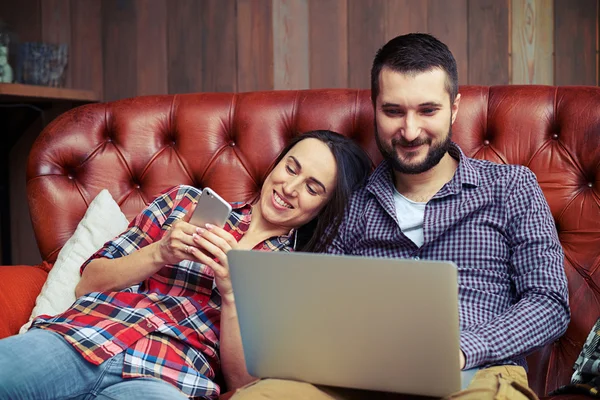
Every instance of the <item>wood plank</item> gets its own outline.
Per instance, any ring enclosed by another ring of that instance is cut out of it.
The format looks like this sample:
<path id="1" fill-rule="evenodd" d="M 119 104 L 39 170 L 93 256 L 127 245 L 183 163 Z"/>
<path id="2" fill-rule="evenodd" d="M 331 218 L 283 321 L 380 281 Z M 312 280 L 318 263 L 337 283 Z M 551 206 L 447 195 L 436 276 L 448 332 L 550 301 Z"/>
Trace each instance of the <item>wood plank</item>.
<path id="1" fill-rule="evenodd" d="M 308 0 L 272 0 L 273 46 L 274 90 L 283 89 L 287 90 L 294 89 L 309 89 L 309 59 L 308 18 Z"/>
<path id="2" fill-rule="evenodd" d="M 509 83 L 509 71 L 508 48 L 509 39 L 508 26 L 508 9 L 506 1 L 500 2 L 496 0 L 479 0 L 469 2 L 468 18 L 469 36 L 468 40 L 469 52 L 469 84 L 482 85 L 503 85 Z"/>
<path id="3" fill-rule="evenodd" d="M 237 86 L 239 91 L 272 90 L 274 85 L 273 72 L 272 1 L 237 0 Z"/>
<path id="4" fill-rule="evenodd" d="M 40 0 L 20 0 L 18 1 L 0 1 L 0 13 L 2 20 L 6 23 L 10 33 L 9 58 L 9 63 L 13 70 L 13 79 L 17 79 L 18 75 L 17 53 L 19 43 L 34 41 L 40 41 L 42 37 L 41 8 Z"/>
<path id="5" fill-rule="evenodd" d="M 385 27 L 385 32 L 386 42 L 397 36 L 409 33 L 418 32 L 428 32 L 428 2 L 421 0 L 387 0 L 386 7 L 387 7 Z"/>
<path id="6" fill-rule="evenodd" d="M 137 70 L 136 53 L 133 49 L 137 48 L 136 13 L 136 7 L 135 0 L 104 0 L 102 4 L 103 8 L 103 24 L 104 86 L 104 99 L 108 101 L 137 96 Z"/>
<path id="7" fill-rule="evenodd" d="M 309 14 L 310 89 L 326 88 L 348 88 L 348 17 L 347 0 L 308 0 Z"/>
<path id="8" fill-rule="evenodd" d="M 201 90 L 205 92 L 237 92 L 236 44 L 236 0 L 203 0 L 201 4 L 201 18 L 200 22 L 201 30 Z"/>
<path id="9" fill-rule="evenodd" d="M 41 4 L 42 36 L 42 41 L 53 44 L 66 44 L 68 47 L 68 56 L 70 61 L 70 52 L 72 51 L 71 34 L 71 15 L 70 0 L 43 0 Z M 64 87 L 72 87 L 72 69 L 70 63 L 68 63 L 64 72 Z"/>
<path id="10" fill-rule="evenodd" d="M 469 83 L 469 68 L 467 26 L 468 26 L 468 13 L 467 0 L 455 0 L 451 1 L 443 0 L 428 0 L 428 24 L 429 32 L 447 45 L 456 59 L 458 72 L 459 84 L 462 85 Z"/>
<path id="11" fill-rule="evenodd" d="M 168 94 L 167 57 L 167 7 L 166 0 L 136 0 L 135 6 L 137 15 L 136 34 L 137 44 L 136 51 L 137 73 L 137 95 Z"/>
<path id="12" fill-rule="evenodd" d="M 385 0 L 360 0 L 362 1 L 349 0 L 348 7 L 348 40 L 349 46 L 348 50 L 349 68 L 349 87 L 354 88 L 365 89 L 370 88 L 370 72 L 373 60 L 377 50 L 385 44 L 385 17 L 386 7 Z"/>
<path id="13" fill-rule="evenodd" d="M 0 1 L 0 14 L 3 20 L 8 26 L 9 31 L 13 33 L 13 39 L 18 42 L 38 41 L 42 39 L 41 0 L 20 0 L 18 1 Z"/>
<path id="14" fill-rule="evenodd" d="M 71 0 L 71 48 L 69 54 L 69 58 L 71 82 L 72 87 L 78 89 L 86 89 L 91 90 L 98 95 L 101 100 L 103 97 L 103 57 L 102 34 L 102 3 L 95 0 Z"/>
<path id="15" fill-rule="evenodd" d="M 168 13 L 168 89 L 169 93 L 189 93 L 202 91 L 202 50 L 201 3 L 195 0 L 178 0 L 169 2 Z"/>
<path id="16" fill-rule="evenodd" d="M 553 35 L 554 23 L 553 0 L 511 0 L 511 46 L 510 55 L 511 69 L 510 84 L 543 84 L 552 85 L 554 81 L 553 50 Z"/>
<path id="17" fill-rule="evenodd" d="M 576 1 L 566 0 L 555 0 L 554 7 L 555 22 L 554 29 L 555 57 L 555 85 L 596 85 L 596 48 L 597 0 L 580 0 Z"/>
<path id="18" fill-rule="evenodd" d="M 38 99 L 46 101 L 51 100 L 81 101 L 92 102 L 101 100 L 99 94 L 93 91 L 64 88 L 60 88 L 44 86 L 19 84 L 0 83 L 0 95 L 2 95 L 2 101 L 8 99 L 19 98 L 23 101 L 28 100 L 28 101 Z"/>

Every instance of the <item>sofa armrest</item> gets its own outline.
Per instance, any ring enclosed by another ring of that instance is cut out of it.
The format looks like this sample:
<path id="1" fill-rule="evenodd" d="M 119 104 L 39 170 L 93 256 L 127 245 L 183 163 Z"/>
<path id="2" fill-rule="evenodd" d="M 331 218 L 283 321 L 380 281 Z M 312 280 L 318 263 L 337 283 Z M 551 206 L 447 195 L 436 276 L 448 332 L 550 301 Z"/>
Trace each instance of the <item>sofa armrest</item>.
<path id="1" fill-rule="evenodd" d="M 48 275 L 49 265 L 46 263 L 36 266 L 0 266 L 0 339 L 18 333 L 20 327 L 28 321 L 35 304 L 35 302 Z"/>

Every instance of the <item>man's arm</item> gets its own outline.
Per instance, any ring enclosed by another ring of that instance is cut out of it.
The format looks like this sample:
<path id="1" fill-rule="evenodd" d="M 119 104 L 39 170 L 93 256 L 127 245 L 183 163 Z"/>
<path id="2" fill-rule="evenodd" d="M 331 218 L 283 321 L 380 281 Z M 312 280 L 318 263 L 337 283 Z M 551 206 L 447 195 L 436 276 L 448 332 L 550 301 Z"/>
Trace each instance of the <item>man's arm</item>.
<path id="1" fill-rule="evenodd" d="M 506 311 L 487 323 L 469 327 L 461 333 L 461 349 L 465 353 L 466 363 L 465 368 L 470 368 L 486 364 L 497 363 L 521 357 L 561 336 L 565 331 L 570 319 L 567 282 L 564 270 L 564 256 L 549 207 L 537 182 L 533 173 L 526 169 L 521 169 L 507 202 L 508 223 L 507 234 L 511 251 L 512 279 L 516 293 L 515 298 L 517 302 Z"/>

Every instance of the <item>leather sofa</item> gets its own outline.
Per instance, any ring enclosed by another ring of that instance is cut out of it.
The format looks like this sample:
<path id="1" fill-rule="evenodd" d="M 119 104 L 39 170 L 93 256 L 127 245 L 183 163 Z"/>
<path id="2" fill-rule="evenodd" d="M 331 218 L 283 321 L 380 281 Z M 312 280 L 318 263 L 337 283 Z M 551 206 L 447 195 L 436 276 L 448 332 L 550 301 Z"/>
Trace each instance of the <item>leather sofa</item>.
<path id="1" fill-rule="evenodd" d="M 128 218 L 132 218 L 161 191 L 176 184 L 210 186 L 230 201 L 250 199 L 257 194 L 269 165 L 288 140 L 299 132 L 317 129 L 331 129 L 352 137 L 368 151 L 375 166 L 381 159 L 373 135 L 373 115 L 369 90 L 331 89 L 323 90 L 252 92 L 239 94 L 209 93 L 139 97 L 107 103 L 85 105 L 63 114 L 46 127 L 34 144 L 29 157 L 27 175 L 27 195 L 39 251 L 44 261 L 41 266 L 5 266 L 0 268 L 0 337 L 11 335 L 27 320 L 44 280 L 61 247 L 72 234 L 91 200 L 104 188 L 108 188 Z M 529 356 L 530 385 L 541 396 L 570 381 L 574 362 L 593 324 L 600 314 L 600 87 L 506 86 L 463 86 L 459 115 L 453 130 L 453 138 L 469 156 L 505 163 L 526 165 L 535 173 L 551 208 L 565 253 L 565 269 L 568 276 L 572 319 L 565 336 Z M 558 396 L 564 400 L 579 396 Z"/>

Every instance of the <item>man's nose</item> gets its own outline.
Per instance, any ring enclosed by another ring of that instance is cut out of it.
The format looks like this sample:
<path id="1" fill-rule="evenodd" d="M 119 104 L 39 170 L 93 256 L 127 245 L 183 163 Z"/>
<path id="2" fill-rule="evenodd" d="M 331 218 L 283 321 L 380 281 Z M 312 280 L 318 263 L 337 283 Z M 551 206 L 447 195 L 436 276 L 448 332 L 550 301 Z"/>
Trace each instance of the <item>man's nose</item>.
<path id="1" fill-rule="evenodd" d="M 411 142 L 418 138 L 420 131 L 418 122 L 418 118 L 412 113 L 407 113 L 404 119 L 404 125 L 402 131 L 402 136 L 406 142 Z"/>

